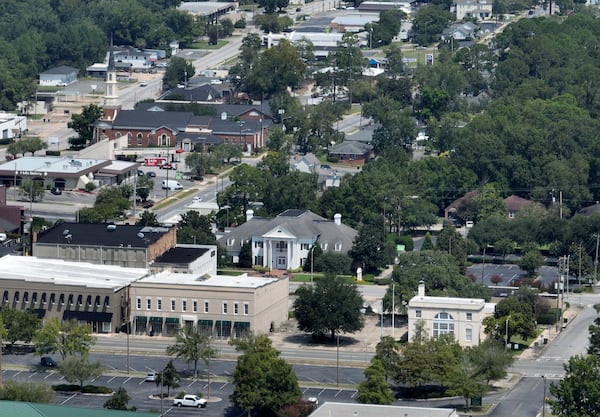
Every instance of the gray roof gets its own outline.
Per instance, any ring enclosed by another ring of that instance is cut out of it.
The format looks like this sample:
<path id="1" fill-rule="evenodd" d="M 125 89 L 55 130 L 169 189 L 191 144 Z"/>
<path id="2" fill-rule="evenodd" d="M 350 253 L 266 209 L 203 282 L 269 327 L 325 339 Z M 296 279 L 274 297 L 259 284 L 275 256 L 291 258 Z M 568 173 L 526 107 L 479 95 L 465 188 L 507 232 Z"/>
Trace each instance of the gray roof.
<path id="1" fill-rule="evenodd" d="M 52 68 L 45 71 L 40 74 L 42 75 L 66 75 L 79 72 L 79 69 L 67 66 L 60 66 L 58 67 Z"/>
<path id="2" fill-rule="evenodd" d="M 259 238 L 277 229 L 285 229 L 286 232 L 298 238 L 303 238 L 328 244 L 326 251 L 333 251 L 335 243 L 342 243 L 342 252 L 345 253 L 352 248 L 354 240 L 358 233 L 356 230 L 342 223 L 338 225 L 332 220 L 326 219 L 308 210 L 301 210 L 289 209 L 274 218 L 253 217 L 253 218 L 227 233 L 219 238 L 219 241 L 224 244 L 228 239 L 234 239 L 239 242 L 249 241 L 253 239 Z"/>
<path id="3" fill-rule="evenodd" d="M 459 417 L 454 409 L 443 408 L 412 407 L 368 404 L 326 402 L 315 411 L 308 416 L 311 417 L 347 417 L 351 416 L 358 417 Z"/>
<path id="4" fill-rule="evenodd" d="M 116 130 L 129 129 L 145 129 L 149 128 L 154 129 L 164 126 L 174 131 L 184 131 L 193 116 L 192 112 L 162 112 L 150 111 L 128 110 L 122 110 L 118 112 L 112 125 L 112 129 Z"/>
<path id="5" fill-rule="evenodd" d="M 332 146 L 329 150 L 329 154 L 359 155 L 363 155 L 371 151 L 372 147 L 371 145 L 362 142 L 356 141 L 345 141 L 337 145 Z"/>
<path id="6" fill-rule="evenodd" d="M 193 88 L 174 88 L 168 91 L 161 96 L 161 100 L 168 100 L 169 97 L 173 95 L 182 95 L 185 101 L 213 101 L 222 98 L 222 93 L 209 84 L 204 84 Z"/>

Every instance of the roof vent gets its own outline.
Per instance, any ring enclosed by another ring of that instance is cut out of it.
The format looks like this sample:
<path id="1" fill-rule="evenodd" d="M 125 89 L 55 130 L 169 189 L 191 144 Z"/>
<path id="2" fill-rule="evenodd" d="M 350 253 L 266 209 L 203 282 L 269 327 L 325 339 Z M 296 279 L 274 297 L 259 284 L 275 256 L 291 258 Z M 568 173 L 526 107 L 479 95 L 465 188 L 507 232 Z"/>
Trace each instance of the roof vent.
<path id="1" fill-rule="evenodd" d="M 117 226 L 114 224 L 109 224 L 107 227 L 107 231 L 111 232 L 116 230 Z"/>
<path id="2" fill-rule="evenodd" d="M 140 232 L 137 234 L 137 236 L 138 238 L 143 239 L 145 237 L 144 233 Z"/>
<path id="3" fill-rule="evenodd" d="M 65 234 L 65 239 L 68 240 L 69 240 L 73 237 L 72 236 L 71 234 L 67 234 L 66 236 Z"/>
<path id="4" fill-rule="evenodd" d="M 63 232 L 63 235 L 66 235 L 70 233 L 69 229 L 65 229 Z"/>

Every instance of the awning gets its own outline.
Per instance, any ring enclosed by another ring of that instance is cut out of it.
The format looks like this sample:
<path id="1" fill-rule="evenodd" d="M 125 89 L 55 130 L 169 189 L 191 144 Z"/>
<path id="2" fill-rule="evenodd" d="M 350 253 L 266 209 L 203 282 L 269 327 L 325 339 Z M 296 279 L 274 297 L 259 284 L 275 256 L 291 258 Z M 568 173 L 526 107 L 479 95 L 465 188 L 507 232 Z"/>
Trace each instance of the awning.
<path id="1" fill-rule="evenodd" d="M 250 327 L 250 322 L 235 322 L 234 324 L 234 328 L 245 329 L 249 329 Z"/>
<path id="2" fill-rule="evenodd" d="M 168 318 L 170 317 L 166 318 L 166 324 L 179 324 L 179 318 Z"/>
<path id="3" fill-rule="evenodd" d="M 216 328 L 221 326 L 225 328 L 227 327 L 231 327 L 232 322 L 230 321 L 225 321 L 217 320 L 215 323 Z"/>
<path id="4" fill-rule="evenodd" d="M 198 320 L 198 323 L 196 324 L 203 326 L 212 326 L 213 322 L 213 320 Z"/>
<path id="5" fill-rule="evenodd" d="M 34 309 L 33 312 L 37 317 L 41 319 L 45 317 L 46 311 L 45 309 Z"/>
<path id="6" fill-rule="evenodd" d="M 163 322 L 163 318 L 161 317 L 150 317 L 149 322 L 151 323 L 155 323 L 162 324 Z"/>
<path id="7" fill-rule="evenodd" d="M 100 312 L 82 311 L 72 311 L 66 310 L 63 314 L 63 320 L 66 321 L 73 319 L 80 321 L 93 322 L 111 322 L 113 313 Z"/>
<path id="8" fill-rule="evenodd" d="M 136 316 L 136 319 L 135 317 L 136 322 L 141 323 L 146 323 L 148 320 L 148 318 L 144 316 Z"/>

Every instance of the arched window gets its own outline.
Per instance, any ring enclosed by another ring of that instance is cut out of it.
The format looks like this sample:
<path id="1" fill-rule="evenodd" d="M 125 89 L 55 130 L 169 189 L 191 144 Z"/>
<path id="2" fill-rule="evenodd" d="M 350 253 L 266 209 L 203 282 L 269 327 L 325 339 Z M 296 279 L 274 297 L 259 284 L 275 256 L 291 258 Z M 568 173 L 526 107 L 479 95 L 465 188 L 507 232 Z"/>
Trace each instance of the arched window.
<path id="1" fill-rule="evenodd" d="M 162 134 L 160 137 L 160 141 L 159 146 L 170 146 L 170 139 L 166 134 Z"/>
<path id="2" fill-rule="evenodd" d="M 434 318 L 433 323 L 433 336 L 434 338 L 444 334 L 454 335 L 454 320 L 452 316 L 446 312 L 442 312 L 437 314 Z"/>
<path id="3" fill-rule="evenodd" d="M 142 145 L 142 134 L 140 133 L 139 132 L 136 136 L 137 141 L 137 145 L 140 146 Z"/>

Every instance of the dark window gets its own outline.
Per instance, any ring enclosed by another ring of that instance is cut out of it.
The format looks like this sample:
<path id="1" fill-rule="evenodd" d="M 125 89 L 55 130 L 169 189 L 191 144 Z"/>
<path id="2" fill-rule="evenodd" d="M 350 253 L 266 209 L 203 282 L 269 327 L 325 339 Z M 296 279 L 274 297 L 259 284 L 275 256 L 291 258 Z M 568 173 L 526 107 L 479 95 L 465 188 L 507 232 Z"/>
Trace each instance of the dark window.
<path id="1" fill-rule="evenodd" d="M 69 306 L 72 306 L 73 304 L 73 298 L 74 298 L 72 294 L 70 294 L 68 298 L 68 302 Z"/>
<path id="2" fill-rule="evenodd" d="M 44 304 L 46 304 L 47 299 L 46 297 L 46 293 L 42 293 L 41 299 L 41 303 Z"/>
<path id="3" fill-rule="evenodd" d="M 17 303 L 19 302 L 19 291 L 15 291 L 14 296 L 14 302 Z"/>
<path id="4" fill-rule="evenodd" d="M 60 305 L 64 305 L 64 298 L 65 300 L 64 294 L 60 294 L 59 299 L 59 303 Z"/>
<path id="5" fill-rule="evenodd" d="M 51 305 L 55 304 L 55 293 L 51 293 L 50 296 L 50 304 L 53 304 Z"/>
<path id="6" fill-rule="evenodd" d="M 35 304 L 37 303 L 37 292 L 33 292 L 32 297 L 32 303 Z"/>
<path id="7" fill-rule="evenodd" d="M 87 296 L 86 305 L 89 307 L 93 306 L 92 305 L 92 296 L 90 295 Z"/>
<path id="8" fill-rule="evenodd" d="M 29 294 L 26 290 L 26 292 L 24 292 L 23 297 L 23 301 L 26 303 L 30 302 L 29 301 Z"/>
<path id="9" fill-rule="evenodd" d="M 96 307 L 100 307 L 101 303 L 100 305 L 100 296 L 96 296 L 95 301 L 95 305 Z"/>
<path id="10" fill-rule="evenodd" d="M 83 300 L 82 302 L 83 298 L 82 295 L 78 295 L 77 302 L 78 306 L 82 306 L 83 302 Z"/>
<path id="11" fill-rule="evenodd" d="M 107 307 L 111 306 L 110 305 L 110 298 L 107 296 L 105 296 L 104 302 L 104 306 Z"/>
<path id="12" fill-rule="evenodd" d="M 8 291 L 4 291 L 3 300 L 3 302 L 8 302 L 8 299 L 9 295 Z"/>

